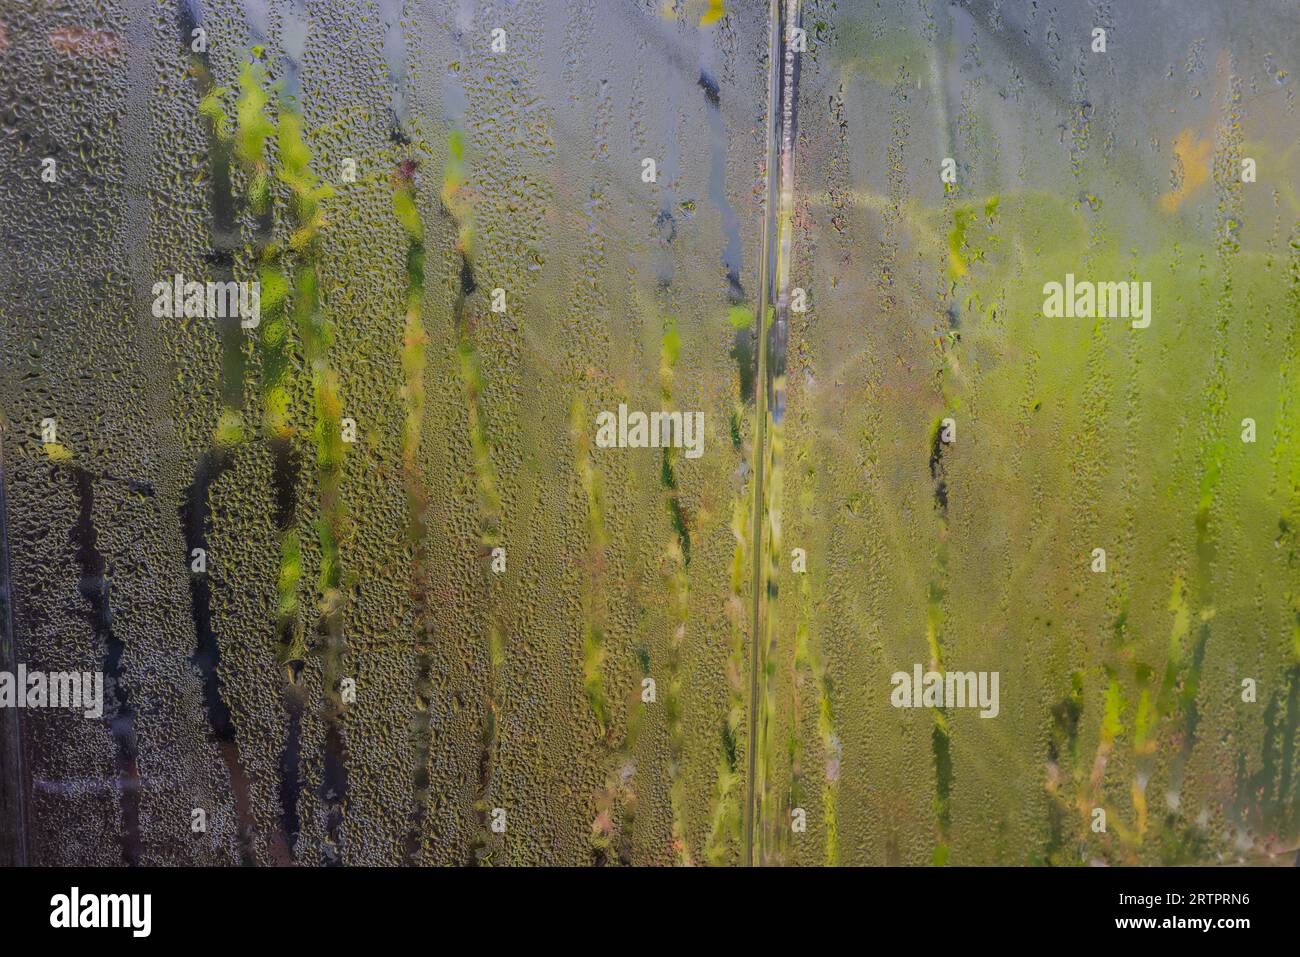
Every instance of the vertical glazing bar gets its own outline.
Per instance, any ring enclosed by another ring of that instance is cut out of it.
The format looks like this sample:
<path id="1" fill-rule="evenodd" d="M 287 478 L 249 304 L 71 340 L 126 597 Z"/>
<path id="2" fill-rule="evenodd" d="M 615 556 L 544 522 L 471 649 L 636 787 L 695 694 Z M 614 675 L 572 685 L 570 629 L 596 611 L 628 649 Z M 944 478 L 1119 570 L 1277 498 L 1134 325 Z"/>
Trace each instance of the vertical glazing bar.
<path id="1" fill-rule="evenodd" d="M 770 7 L 769 68 L 765 205 L 761 243 L 758 312 L 758 366 L 755 381 L 755 472 L 751 538 L 753 621 L 751 642 L 747 793 L 745 828 L 745 864 L 754 865 L 755 830 L 760 816 L 757 755 L 759 747 L 760 675 L 764 659 L 762 649 L 766 631 L 765 536 L 767 521 L 767 495 L 765 478 L 768 468 L 767 441 L 771 370 L 769 339 L 775 331 L 777 343 L 783 343 L 783 326 L 788 298 L 789 228 L 793 191 L 793 170 L 791 166 L 794 77 L 793 51 L 787 41 L 799 15 L 798 0 L 773 0 Z M 768 311 L 775 313 L 769 324 Z"/>
<path id="2" fill-rule="evenodd" d="M 27 860 L 25 813 L 25 776 L 23 770 L 20 712 L 17 708 L 0 708 L 0 866 L 26 866 Z M 4 473 L 4 424 L 0 421 L 0 671 L 15 672 L 17 662 L 16 639 L 13 626 L 12 601 L 13 596 L 9 565 Z"/>

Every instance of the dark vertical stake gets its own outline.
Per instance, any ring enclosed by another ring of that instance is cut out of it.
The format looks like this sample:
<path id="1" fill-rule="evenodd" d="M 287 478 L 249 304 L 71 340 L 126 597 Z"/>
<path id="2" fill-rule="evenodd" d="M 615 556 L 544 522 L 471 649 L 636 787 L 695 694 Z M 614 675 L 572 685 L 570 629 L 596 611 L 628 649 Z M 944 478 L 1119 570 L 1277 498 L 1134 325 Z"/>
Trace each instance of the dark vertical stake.
<path id="1" fill-rule="evenodd" d="M 23 764 L 20 712 L 17 708 L 0 708 L 0 866 L 24 866 L 28 864 L 25 793 L 26 785 Z M 4 426 L 0 421 L 0 671 L 15 672 L 17 663 L 16 638 L 13 626 L 12 601 L 13 595 L 8 554 L 3 450 Z"/>

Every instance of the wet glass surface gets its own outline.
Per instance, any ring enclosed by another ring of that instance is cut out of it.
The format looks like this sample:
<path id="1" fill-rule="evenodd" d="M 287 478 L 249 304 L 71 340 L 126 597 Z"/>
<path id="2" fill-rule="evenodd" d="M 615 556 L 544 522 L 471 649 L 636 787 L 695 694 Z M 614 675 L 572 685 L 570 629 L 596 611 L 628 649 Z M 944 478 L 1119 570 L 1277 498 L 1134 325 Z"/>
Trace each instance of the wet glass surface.
<path id="1" fill-rule="evenodd" d="M 1300 19 L 1294 4 L 1000 2 L 605 3 L 598 0 L 118 3 L 8 3 L 0 14 L 0 479 L 0 671 L 102 677 L 102 715 L 71 707 L 0 707 L 0 844 L 4 860 L 49 864 L 983 864 L 1294 863 L 1299 836 L 1295 760 L 1300 701 L 1300 131 L 1295 79 Z"/>

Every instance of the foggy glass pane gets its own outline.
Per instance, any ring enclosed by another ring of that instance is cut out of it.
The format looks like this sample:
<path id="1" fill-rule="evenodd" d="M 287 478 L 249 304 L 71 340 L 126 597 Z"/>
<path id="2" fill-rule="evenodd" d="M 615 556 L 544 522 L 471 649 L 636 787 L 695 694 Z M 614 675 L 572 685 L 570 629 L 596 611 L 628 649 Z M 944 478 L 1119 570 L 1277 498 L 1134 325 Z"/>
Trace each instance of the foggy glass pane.
<path id="1" fill-rule="evenodd" d="M 395 0 L 350 4 L 271 0 L 119 0 L 101 4 L 8 2 L 0 14 L 0 682 L 0 861 L 12 864 L 689 865 L 1293 863 L 1297 845 L 1296 729 L 1300 704 L 1300 124 L 1294 78 L 1300 23 L 1294 4 L 961 2 L 801 3 Z"/>

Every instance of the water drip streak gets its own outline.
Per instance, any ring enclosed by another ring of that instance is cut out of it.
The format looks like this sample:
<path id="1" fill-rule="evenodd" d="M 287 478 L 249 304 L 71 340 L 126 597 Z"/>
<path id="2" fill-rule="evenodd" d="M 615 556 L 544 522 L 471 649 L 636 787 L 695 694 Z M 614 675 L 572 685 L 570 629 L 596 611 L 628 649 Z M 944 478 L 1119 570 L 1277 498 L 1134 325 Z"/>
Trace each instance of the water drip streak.
<path id="1" fill-rule="evenodd" d="M 474 252 L 477 225 L 466 150 L 471 123 L 466 89 L 454 70 L 444 76 L 443 90 L 444 118 L 448 131 L 448 151 L 441 192 L 441 209 L 455 228 L 454 256 L 459 260 L 457 287 L 450 314 L 455 337 L 455 363 L 464 403 L 476 493 L 480 557 L 487 557 L 503 540 L 503 511 L 484 401 L 483 367 L 474 333 L 476 318 L 471 298 L 479 287 Z M 500 757 L 500 733 L 506 704 L 504 678 L 505 649 L 503 632 L 492 613 L 487 615 L 488 662 L 483 693 L 483 716 L 479 741 L 474 809 L 479 829 L 468 849 L 467 866 L 475 866 L 492 857 L 501 846 L 488 825 L 494 781 Z M 462 57 L 470 56 L 470 36 L 473 23 L 472 4 L 462 0 L 452 38 Z"/>
<path id="2" fill-rule="evenodd" d="M 239 851 L 241 864 L 256 864 L 253 846 L 255 828 L 250 783 L 242 765 L 239 746 L 229 706 L 223 698 L 220 674 L 221 648 L 212 620 L 210 581 L 206 573 L 189 574 L 192 619 L 197 640 L 191 662 L 199 670 L 210 729 L 227 770 L 239 829 Z M 233 142 L 217 117 L 206 116 L 212 215 L 210 260 L 216 281 L 233 281 L 234 249 L 240 240 L 231 175 Z M 232 462 L 229 455 L 215 440 L 196 463 L 194 475 L 178 513 L 184 539 L 184 561 L 187 565 L 197 549 L 206 554 L 209 548 L 206 534 L 210 515 L 209 492 Z M 242 399 L 245 367 L 241 329 L 236 321 L 227 321 L 219 326 L 222 350 L 220 393 L 223 417 L 238 414 Z M 189 51 L 188 42 L 191 32 L 202 24 L 202 12 L 197 0 L 178 4 L 177 17 L 182 52 L 188 55 L 197 96 L 202 104 L 216 93 L 208 52 Z"/>
<path id="3" fill-rule="evenodd" d="M 282 691 L 289 725 L 280 761 L 280 793 L 283 825 L 295 854 L 300 824 L 301 752 L 308 693 L 302 677 L 309 655 L 319 656 L 323 701 L 321 717 L 324 724 L 323 765 L 317 792 L 323 811 L 325 865 L 343 864 L 348 785 L 347 742 L 344 724 L 348 703 L 342 687 L 351 666 L 344 619 L 348 593 L 339 549 L 347 519 L 341 491 L 344 453 L 341 387 L 338 371 L 329 364 L 334 335 L 321 290 L 323 204 L 336 194 L 314 171 L 299 92 L 308 23 L 303 3 L 295 2 L 282 30 L 282 77 L 273 90 L 278 117 L 274 125 L 262 113 L 271 102 L 265 92 L 263 71 L 250 65 L 241 76 L 241 115 L 253 118 L 243 157 L 259 174 L 267 174 L 263 146 L 273 135 L 279 146 L 279 167 L 274 176 L 287 187 L 291 242 L 264 246 L 260 253 L 263 282 L 283 290 L 263 324 L 263 425 L 273 457 L 281 554 L 277 632 L 286 680 Z M 290 413 L 289 381 L 300 360 L 309 375 L 315 441 L 315 478 L 318 496 L 317 538 L 320 563 L 314 634 L 309 644 L 297 596 L 302 569 L 302 548 L 296 523 L 298 463 L 292 449 L 296 432 Z M 293 355 L 287 344 L 291 330 L 301 347 L 300 357 Z"/>
<path id="4" fill-rule="evenodd" d="M 751 583 L 753 606 L 751 642 L 747 793 L 745 828 L 745 865 L 754 865 L 754 832 L 756 825 L 756 787 L 760 652 L 765 622 L 764 555 L 766 443 L 769 392 L 771 384 L 769 335 L 774 335 L 778 353 L 783 351 L 782 337 L 788 304 L 789 222 L 793 199 L 792 138 L 795 78 L 794 51 L 786 45 L 787 34 L 799 20 L 799 0 L 772 0 L 770 5 L 769 66 L 765 207 L 759 266 L 758 341 L 758 369 L 755 381 L 755 472 L 751 546 L 752 550 Z M 770 332 L 767 317 L 770 308 L 775 312 Z M 783 364 L 783 356 L 777 355 L 778 364 Z"/>
<path id="5" fill-rule="evenodd" d="M 112 569 L 99 549 L 99 537 L 93 521 L 94 503 L 94 475 L 82 468 L 73 466 L 70 471 L 77 491 L 78 518 L 68 538 L 76 549 L 76 558 L 80 573 L 79 592 L 89 607 L 81 614 L 90 624 L 96 637 L 104 642 L 103 674 L 106 697 L 104 718 L 115 744 L 121 827 L 120 838 L 123 863 L 130 866 L 139 865 L 142 851 L 140 825 L 140 799 L 141 783 L 137 759 L 137 744 L 134 726 L 135 710 L 123 681 L 124 641 L 113 632 L 110 596 Z"/>
<path id="6" fill-rule="evenodd" d="M 405 273 L 406 297 L 401 363 L 405 379 L 401 392 L 406 416 L 401 443 L 407 512 L 407 543 L 411 551 L 411 597 L 413 609 L 416 656 L 416 710 L 413 726 L 412 744 L 416 757 L 412 785 L 413 806 L 403 847 L 406 864 L 420 864 L 431 801 L 429 764 L 432 751 L 433 716 L 432 683 L 434 664 L 433 570 L 428 539 L 428 502 L 425 477 L 419 458 L 425 414 L 425 380 L 429 339 L 424 329 L 423 303 L 425 292 L 426 249 L 424 224 L 418 208 L 417 177 L 420 162 L 409 148 L 390 177 L 393 208 L 407 238 Z M 383 48 L 392 90 L 390 139 L 399 146 L 408 147 L 405 54 L 400 26 L 400 10 L 392 2 L 384 11 L 389 18 Z"/>

